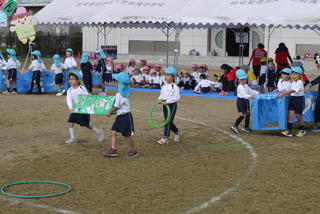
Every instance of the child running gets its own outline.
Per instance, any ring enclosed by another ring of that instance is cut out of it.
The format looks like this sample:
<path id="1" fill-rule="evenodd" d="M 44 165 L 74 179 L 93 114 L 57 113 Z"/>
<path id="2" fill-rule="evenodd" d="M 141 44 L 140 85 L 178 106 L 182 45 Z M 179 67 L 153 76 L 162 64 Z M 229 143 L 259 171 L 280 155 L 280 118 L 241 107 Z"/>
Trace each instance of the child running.
<path id="1" fill-rule="evenodd" d="M 178 129 L 174 123 L 174 120 L 177 109 L 177 103 L 180 99 L 180 90 L 179 88 L 174 82 L 177 73 L 176 69 L 172 67 L 168 67 L 164 72 L 165 80 L 166 83 L 164 85 L 161 89 L 160 95 L 158 99 L 158 103 L 163 105 L 163 114 L 165 119 L 167 118 L 168 114 L 167 110 L 166 105 L 169 105 L 171 112 L 170 120 L 168 124 L 165 126 L 163 136 L 157 143 L 161 145 L 169 143 L 169 141 L 170 131 L 171 131 L 175 134 L 174 141 L 179 142 L 182 135 L 182 131 Z"/>
<path id="2" fill-rule="evenodd" d="M 17 93 L 16 84 L 17 74 L 17 70 L 20 66 L 20 62 L 19 61 L 16 57 L 16 53 L 14 49 L 6 49 L 9 59 L 6 65 L 7 66 L 4 66 L 3 70 L 7 70 L 7 91 L 2 94 L 9 95 L 10 93 L 10 88 L 12 85 L 13 90 L 11 94 L 15 94 Z"/>
<path id="3" fill-rule="evenodd" d="M 292 70 L 291 78 L 293 79 L 292 84 L 290 90 L 286 91 L 283 92 L 278 95 L 278 98 L 282 98 L 283 96 L 290 95 L 289 102 L 288 111 L 289 109 L 288 118 L 287 131 L 282 132 L 283 135 L 288 137 L 292 137 L 293 135 L 293 130 L 292 132 L 293 127 L 294 117 L 296 115 L 299 125 L 299 130 L 296 135 L 298 137 L 303 137 L 306 133 L 304 129 L 303 112 L 305 103 L 304 98 L 304 85 L 301 79 L 303 72 L 302 68 L 300 67 L 294 67 Z"/>
<path id="4" fill-rule="evenodd" d="M 245 125 L 242 129 L 243 132 L 247 132 L 248 133 L 252 131 L 249 127 L 250 119 L 250 106 L 249 99 L 259 94 L 259 92 L 253 90 L 248 86 L 247 81 L 248 77 L 245 71 L 241 69 L 240 69 L 236 71 L 236 76 L 239 82 L 239 84 L 237 87 L 237 99 L 236 104 L 239 115 L 235 123 L 231 128 L 232 131 L 237 134 L 240 134 L 240 131 L 238 127 L 244 118 L 245 120 Z"/>
<path id="5" fill-rule="evenodd" d="M 118 156 L 117 151 L 117 133 L 119 132 L 127 141 L 130 148 L 126 156 L 128 158 L 132 158 L 138 156 L 137 149 L 133 139 L 134 133 L 134 129 L 133 120 L 131 112 L 130 102 L 129 99 L 131 95 L 130 88 L 130 77 L 124 72 L 117 74 L 113 74 L 112 76 L 115 80 L 115 85 L 118 89 L 118 93 L 116 95 L 115 105 L 111 111 L 107 113 L 106 117 L 111 117 L 112 114 L 116 112 L 117 116 L 115 121 L 111 129 L 112 138 L 111 139 L 111 146 L 104 154 L 105 156 L 114 157 Z"/>
<path id="6" fill-rule="evenodd" d="M 39 51 L 36 50 L 31 53 L 32 55 L 32 59 L 33 59 L 31 64 L 29 67 L 29 71 L 33 72 L 32 73 L 32 76 L 31 85 L 30 89 L 28 93 L 31 94 L 33 93 L 34 84 L 36 84 L 38 88 L 38 90 L 37 94 L 42 94 L 42 92 L 40 82 L 41 76 L 41 72 L 45 70 L 45 67 L 42 60 L 40 51 Z"/>
<path id="7" fill-rule="evenodd" d="M 63 67 L 60 60 L 60 56 L 57 54 L 56 53 L 53 57 L 53 60 L 54 62 L 51 67 L 51 71 L 55 74 L 55 81 L 56 87 L 58 90 L 58 94 L 57 92 L 56 96 L 62 96 L 64 92 L 62 91 L 63 89 Z"/>
<path id="8" fill-rule="evenodd" d="M 80 126 L 88 128 L 89 130 L 93 130 L 96 133 L 98 141 L 101 142 L 104 140 L 104 135 L 102 129 L 98 129 L 91 124 L 90 119 L 90 115 L 88 114 L 79 114 L 73 113 L 73 109 L 74 105 L 77 101 L 78 94 L 79 95 L 84 95 L 88 94 L 88 92 L 85 87 L 81 86 L 83 85 L 82 78 L 79 72 L 75 71 L 70 71 L 72 72 L 68 72 L 69 82 L 71 86 L 68 90 L 67 93 L 67 103 L 70 113 L 70 115 L 68 121 L 68 125 L 71 138 L 64 143 L 69 144 L 74 144 L 78 142 L 78 141 L 75 135 L 74 126 L 75 124 L 79 124 Z"/>

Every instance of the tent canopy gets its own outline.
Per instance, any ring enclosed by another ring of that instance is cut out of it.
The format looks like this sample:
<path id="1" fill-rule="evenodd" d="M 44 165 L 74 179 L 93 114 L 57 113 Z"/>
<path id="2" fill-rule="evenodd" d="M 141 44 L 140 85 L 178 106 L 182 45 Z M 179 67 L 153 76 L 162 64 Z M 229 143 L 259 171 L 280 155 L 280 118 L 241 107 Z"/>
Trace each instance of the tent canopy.
<path id="1" fill-rule="evenodd" d="M 62 24 L 89 25 L 117 27 L 151 27 L 155 28 L 166 27 L 173 27 L 177 26 L 191 28 L 233 27 L 238 26 L 280 26 L 294 28 L 314 28 L 319 29 L 320 16 L 318 15 L 320 8 L 320 0 L 219 0 L 66 0 L 54 0 L 34 16 L 39 24 Z"/>

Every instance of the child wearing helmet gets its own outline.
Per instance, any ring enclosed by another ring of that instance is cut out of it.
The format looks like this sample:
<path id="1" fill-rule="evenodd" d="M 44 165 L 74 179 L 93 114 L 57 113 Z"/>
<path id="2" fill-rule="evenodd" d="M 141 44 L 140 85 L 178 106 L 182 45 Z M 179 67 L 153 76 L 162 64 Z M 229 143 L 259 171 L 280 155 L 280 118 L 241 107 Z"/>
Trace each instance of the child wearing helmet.
<path id="1" fill-rule="evenodd" d="M 63 67 L 60 60 L 60 56 L 57 54 L 56 53 L 53 57 L 53 60 L 54 62 L 51 67 L 51 72 L 55 74 L 55 81 L 56 87 L 58 90 L 58 94 L 57 92 L 56 96 L 62 96 L 65 92 L 63 88 Z"/>
<path id="2" fill-rule="evenodd" d="M 16 84 L 17 74 L 17 70 L 20 66 L 21 65 L 19 61 L 16 57 L 16 53 L 14 49 L 6 49 L 9 59 L 7 63 L 3 68 L 3 70 L 7 70 L 7 91 L 3 93 L 9 96 L 10 92 L 10 87 L 12 86 L 13 89 L 12 94 L 16 94 L 17 93 Z"/>
<path id="3" fill-rule="evenodd" d="M 304 129 L 303 112 L 305 103 L 304 98 L 304 85 L 301 79 L 303 72 L 302 68 L 300 67 L 294 67 L 292 70 L 291 76 L 292 80 L 292 84 L 290 90 L 284 91 L 278 95 L 278 98 L 282 98 L 283 96 L 290 95 L 289 99 L 288 114 L 288 118 L 287 131 L 282 132 L 282 135 L 289 137 L 293 137 L 293 133 L 292 129 L 293 129 L 294 116 L 296 116 L 298 120 L 299 125 L 299 129 L 297 133 L 296 134 L 297 137 L 303 137 L 306 133 Z"/>
<path id="4" fill-rule="evenodd" d="M 81 70 L 83 77 L 83 81 L 85 86 L 89 93 L 90 94 L 92 94 L 92 73 L 93 69 L 92 65 L 89 60 L 89 54 L 85 52 L 83 54 L 82 52 L 81 65 L 80 63 Z"/>
<path id="5" fill-rule="evenodd" d="M 151 69 L 150 72 L 150 82 L 149 84 L 150 88 L 155 89 L 160 89 L 160 77 L 156 69 Z"/>
<path id="6" fill-rule="evenodd" d="M 43 63 L 41 56 L 41 52 L 36 50 L 31 53 L 32 55 L 32 62 L 30 66 L 29 67 L 29 71 L 33 72 L 32 73 L 32 76 L 31 85 L 30 89 L 28 93 L 33 93 L 34 84 L 36 84 L 38 88 L 38 90 L 37 94 L 42 94 L 42 92 L 40 84 L 41 72 L 42 72 L 46 69 Z"/>
<path id="7" fill-rule="evenodd" d="M 235 133 L 239 135 L 240 131 L 238 127 L 242 121 L 244 118 L 245 120 L 245 125 L 242 129 L 243 132 L 247 132 L 248 133 L 252 131 L 249 127 L 250 119 L 250 104 L 249 99 L 259 94 L 260 93 L 254 90 L 253 90 L 248 86 L 247 81 L 248 77 L 245 71 L 241 69 L 240 69 L 236 71 L 236 76 L 239 82 L 239 83 L 237 87 L 237 99 L 236 104 L 239 115 L 235 123 L 231 128 L 231 130 Z"/>
<path id="8" fill-rule="evenodd" d="M 291 80 L 290 82 L 291 69 L 287 68 L 285 68 L 281 70 L 280 74 L 280 78 L 277 85 L 277 90 L 275 91 L 278 91 L 282 92 L 287 91 L 291 89 L 291 84 L 292 86 Z"/>
<path id="9" fill-rule="evenodd" d="M 70 69 L 76 69 L 77 67 L 77 63 L 74 58 L 73 55 L 73 50 L 71 48 L 67 48 L 69 49 L 66 49 L 66 57 L 64 61 L 63 68 L 67 70 Z"/>
<path id="10" fill-rule="evenodd" d="M 99 49 L 100 50 L 96 50 L 96 57 L 98 61 L 97 64 L 96 71 L 102 75 L 102 93 L 101 91 L 100 95 L 106 95 L 105 86 L 106 81 L 107 83 L 107 75 L 106 71 L 107 71 L 106 67 L 106 63 L 105 61 L 107 57 L 106 56 L 103 50 Z"/>
<path id="11" fill-rule="evenodd" d="M 70 134 L 70 139 L 65 142 L 67 144 L 74 144 L 78 142 L 78 139 L 77 139 L 75 134 L 74 125 L 77 124 L 83 127 L 85 127 L 95 132 L 97 137 L 98 141 L 101 142 L 104 140 L 104 135 L 102 130 L 97 128 L 91 124 L 90 119 L 90 115 L 88 114 L 78 114 L 74 113 L 74 105 L 77 101 L 78 97 L 78 95 L 87 95 L 88 93 L 87 89 L 83 86 L 82 77 L 80 73 L 76 71 L 70 71 L 69 73 L 68 71 L 69 82 L 71 86 L 68 90 L 66 98 L 68 107 L 70 112 L 70 115 L 67 123 L 68 123 L 69 130 Z"/>
<path id="12" fill-rule="evenodd" d="M 182 135 L 182 131 L 178 129 L 174 123 L 174 120 L 177 109 L 177 103 L 180 99 L 180 90 L 178 86 L 174 83 L 175 77 L 177 76 L 177 72 L 175 68 L 171 67 L 168 67 L 164 72 L 165 80 L 166 84 L 161 88 L 160 96 L 158 98 L 158 103 L 163 105 L 163 112 L 164 118 L 167 118 L 168 114 L 167 109 L 165 105 L 168 105 L 171 110 L 171 115 L 169 123 L 165 126 L 163 136 L 157 143 L 161 145 L 169 143 L 169 138 L 171 130 L 175 135 L 174 137 L 174 141 L 179 142 Z"/>

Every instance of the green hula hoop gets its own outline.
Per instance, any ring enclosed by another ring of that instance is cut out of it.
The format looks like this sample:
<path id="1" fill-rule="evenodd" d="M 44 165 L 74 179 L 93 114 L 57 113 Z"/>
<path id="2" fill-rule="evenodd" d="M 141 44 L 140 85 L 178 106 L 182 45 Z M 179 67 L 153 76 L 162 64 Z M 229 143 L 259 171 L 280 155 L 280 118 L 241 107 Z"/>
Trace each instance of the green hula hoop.
<path id="1" fill-rule="evenodd" d="M 154 104 L 151 109 L 150 113 L 149 114 L 149 120 L 151 125 L 155 128 L 162 128 L 166 126 L 169 122 L 171 118 L 171 110 L 169 106 L 170 105 L 165 105 L 166 108 L 168 113 L 167 116 L 167 117 L 164 122 L 160 124 L 156 124 L 153 119 L 153 112 L 155 108 L 156 108 L 158 104 Z"/>
<path id="2" fill-rule="evenodd" d="M 17 182 L 6 185 L 1 188 L 1 192 L 3 195 L 18 198 L 32 199 L 43 198 L 54 197 L 63 195 L 69 193 L 72 189 L 72 187 L 70 185 L 62 183 L 50 181 L 25 181 L 23 182 Z M 44 195 L 37 195 L 33 196 L 21 195 L 17 195 L 6 192 L 5 190 L 10 187 L 17 185 L 26 184 L 36 184 L 34 183 L 48 184 L 52 184 L 62 186 L 68 188 L 64 191 L 59 193 Z"/>

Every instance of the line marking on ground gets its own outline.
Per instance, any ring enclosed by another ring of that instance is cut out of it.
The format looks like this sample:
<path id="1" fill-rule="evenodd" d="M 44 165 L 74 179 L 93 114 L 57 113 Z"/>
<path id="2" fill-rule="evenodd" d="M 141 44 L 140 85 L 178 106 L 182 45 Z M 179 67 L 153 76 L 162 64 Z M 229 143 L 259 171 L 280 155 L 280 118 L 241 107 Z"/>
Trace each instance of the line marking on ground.
<path id="1" fill-rule="evenodd" d="M 225 197 L 239 188 L 239 187 L 248 177 L 253 171 L 255 169 L 257 160 L 257 154 L 253 146 L 240 137 L 230 133 L 230 132 L 224 130 L 219 128 L 213 128 L 211 127 L 207 124 L 206 123 L 178 116 L 175 117 L 180 120 L 185 121 L 204 126 L 217 131 L 228 136 L 236 141 L 246 148 L 248 150 L 251 157 L 251 162 L 249 166 L 246 171 L 245 175 L 238 179 L 237 183 L 235 184 L 230 188 L 226 190 L 218 195 L 214 196 L 209 200 L 205 202 L 204 202 L 200 205 L 193 208 L 182 213 L 180 214 L 189 214 L 196 213 L 202 210 L 207 208 L 211 205 Z M 133 109 L 133 111 L 139 112 L 141 113 L 145 113 L 144 111 Z M 161 113 L 153 113 L 156 114 L 160 114 L 161 116 Z"/>

